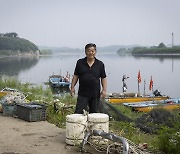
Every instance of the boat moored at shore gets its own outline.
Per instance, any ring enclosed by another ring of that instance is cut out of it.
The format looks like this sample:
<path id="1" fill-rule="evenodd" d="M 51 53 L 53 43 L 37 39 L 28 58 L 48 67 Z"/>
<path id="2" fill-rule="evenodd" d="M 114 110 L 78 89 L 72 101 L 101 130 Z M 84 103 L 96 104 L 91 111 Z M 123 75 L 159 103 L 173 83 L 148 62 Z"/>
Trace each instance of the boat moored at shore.
<path id="1" fill-rule="evenodd" d="M 51 87 L 55 88 L 68 87 L 69 87 L 70 84 L 69 77 L 64 77 L 60 75 L 51 75 L 49 78 L 49 82 L 51 86 Z"/>
<path id="2" fill-rule="evenodd" d="M 157 96 L 153 96 L 155 95 L 151 96 L 150 95 L 142 96 L 141 95 L 134 93 L 125 93 L 121 94 L 116 94 L 108 95 L 110 96 L 106 97 L 106 100 L 110 103 L 116 104 L 127 103 L 139 102 L 148 101 L 154 101 L 165 100 L 169 99 L 169 97 L 165 95 Z"/>
<path id="3" fill-rule="evenodd" d="M 128 103 L 124 103 L 122 104 L 128 107 L 131 107 L 133 111 L 145 112 L 149 112 L 153 109 L 162 108 L 168 110 L 180 109 L 180 99 L 178 98 L 173 98 L 175 99 L 170 99 L 158 101 L 150 101 L 140 102 Z"/>

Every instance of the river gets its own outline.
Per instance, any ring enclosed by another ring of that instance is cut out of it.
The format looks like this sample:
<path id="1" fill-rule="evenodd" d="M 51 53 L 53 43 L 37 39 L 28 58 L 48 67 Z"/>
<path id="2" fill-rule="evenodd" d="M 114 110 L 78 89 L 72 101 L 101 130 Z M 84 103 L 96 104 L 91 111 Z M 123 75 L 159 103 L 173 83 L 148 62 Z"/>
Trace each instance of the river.
<path id="1" fill-rule="evenodd" d="M 116 53 L 101 53 L 99 52 L 96 57 L 104 62 L 106 70 L 108 82 L 107 93 L 122 93 L 122 78 L 124 74 L 129 77 L 126 82 L 128 88 L 127 92 L 138 92 L 138 84 L 137 80 L 138 72 L 140 71 L 142 81 L 139 85 L 141 95 L 142 94 L 152 94 L 152 91 L 149 90 L 149 84 L 151 76 L 153 81 L 153 89 L 159 89 L 163 95 L 167 95 L 173 98 L 180 98 L 180 68 L 179 70 L 180 62 L 180 57 L 176 56 L 168 56 L 136 57 L 129 55 L 120 55 Z M 71 79 L 73 74 L 75 65 L 77 60 L 85 56 L 84 53 L 77 54 L 67 53 L 62 53 L 57 55 L 36 57 L 8 57 L 0 58 L 0 76 L 12 76 L 18 78 L 22 83 L 29 82 L 34 84 L 43 85 L 48 81 L 49 76 L 53 74 L 57 74 L 66 75 L 67 71 L 71 74 Z"/>

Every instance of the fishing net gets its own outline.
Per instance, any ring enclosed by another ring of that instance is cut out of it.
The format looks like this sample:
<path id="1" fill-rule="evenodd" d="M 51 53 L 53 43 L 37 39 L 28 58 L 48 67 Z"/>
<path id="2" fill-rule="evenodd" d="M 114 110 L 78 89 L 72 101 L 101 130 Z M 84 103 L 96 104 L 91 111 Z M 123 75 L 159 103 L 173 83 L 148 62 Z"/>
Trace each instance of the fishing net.
<path id="1" fill-rule="evenodd" d="M 174 117 L 170 112 L 164 109 L 153 109 L 152 111 L 148 113 L 143 115 L 139 118 L 137 118 L 135 122 L 136 126 L 137 127 L 141 129 L 143 131 L 147 133 L 153 134 L 151 133 L 157 133 L 161 126 L 173 127 L 173 123 Z"/>
<path id="2" fill-rule="evenodd" d="M 100 101 L 99 106 L 100 112 L 103 113 L 108 114 L 111 119 L 118 121 L 128 122 L 132 122 L 132 119 L 131 119 L 120 112 L 120 110 L 116 109 L 113 105 L 104 101 Z"/>
<path id="3" fill-rule="evenodd" d="M 155 134 L 160 130 L 162 126 L 173 127 L 174 125 L 174 121 L 175 121 L 179 120 L 174 118 L 176 117 L 170 112 L 164 109 L 160 109 L 154 109 L 150 112 L 142 115 L 142 116 L 138 118 L 133 122 L 135 122 L 135 126 L 139 128 L 146 133 Z M 99 106 L 101 114 L 102 113 L 104 113 L 109 115 L 110 119 L 117 121 L 128 122 L 132 122 L 134 121 L 130 118 L 124 115 L 121 111 L 116 108 L 111 104 L 105 101 L 100 101 L 100 106 Z"/>

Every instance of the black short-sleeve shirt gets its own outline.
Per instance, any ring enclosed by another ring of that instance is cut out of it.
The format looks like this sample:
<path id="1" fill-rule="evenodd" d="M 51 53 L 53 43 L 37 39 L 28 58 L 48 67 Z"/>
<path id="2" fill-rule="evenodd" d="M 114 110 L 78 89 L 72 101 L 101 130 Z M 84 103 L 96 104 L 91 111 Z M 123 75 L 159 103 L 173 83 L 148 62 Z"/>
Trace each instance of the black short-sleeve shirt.
<path id="1" fill-rule="evenodd" d="M 86 57 L 82 59 L 80 59 L 77 61 L 75 69 L 74 74 L 78 76 L 79 80 L 79 86 L 78 95 L 86 97 L 100 97 L 100 78 L 106 78 L 106 76 L 104 64 L 103 62 L 95 58 L 95 60 L 94 64 L 90 67 L 87 62 L 87 58 Z"/>

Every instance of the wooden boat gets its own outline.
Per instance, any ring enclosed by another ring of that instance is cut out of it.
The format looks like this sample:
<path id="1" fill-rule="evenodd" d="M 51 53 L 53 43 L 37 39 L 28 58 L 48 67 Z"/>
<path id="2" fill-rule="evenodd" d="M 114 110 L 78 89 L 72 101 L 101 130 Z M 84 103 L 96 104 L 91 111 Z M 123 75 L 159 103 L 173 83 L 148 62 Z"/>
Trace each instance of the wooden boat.
<path id="1" fill-rule="evenodd" d="M 148 96 L 150 95 L 144 96 L 140 96 L 139 94 L 133 93 L 132 93 L 114 94 L 116 93 L 112 94 L 110 94 L 107 98 L 106 96 L 106 101 L 110 102 L 109 103 L 117 104 L 126 103 L 124 102 L 128 103 L 139 102 L 149 101 L 153 101 L 166 100 L 170 98 L 167 96 Z"/>
<path id="2" fill-rule="evenodd" d="M 180 99 L 166 99 L 168 100 L 154 101 L 139 102 L 133 103 L 123 103 L 123 105 L 130 107 L 135 111 L 144 112 L 149 112 L 153 109 L 162 108 L 168 110 L 180 109 Z"/>
<path id="3" fill-rule="evenodd" d="M 169 98 L 168 96 L 153 96 L 155 97 L 151 96 L 146 96 L 148 97 L 125 97 L 111 98 L 106 98 L 106 100 L 110 103 L 118 104 L 126 102 L 133 102 L 131 103 L 136 102 L 151 101 L 165 100 Z"/>
<path id="4" fill-rule="evenodd" d="M 49 81 L 50 85 L 54 88 L 67 87 L 69 87 L 70 84 L 69 79 L 68 77 L 64 77 L 60 75 L 53 75 L 49 77 Z"/>

